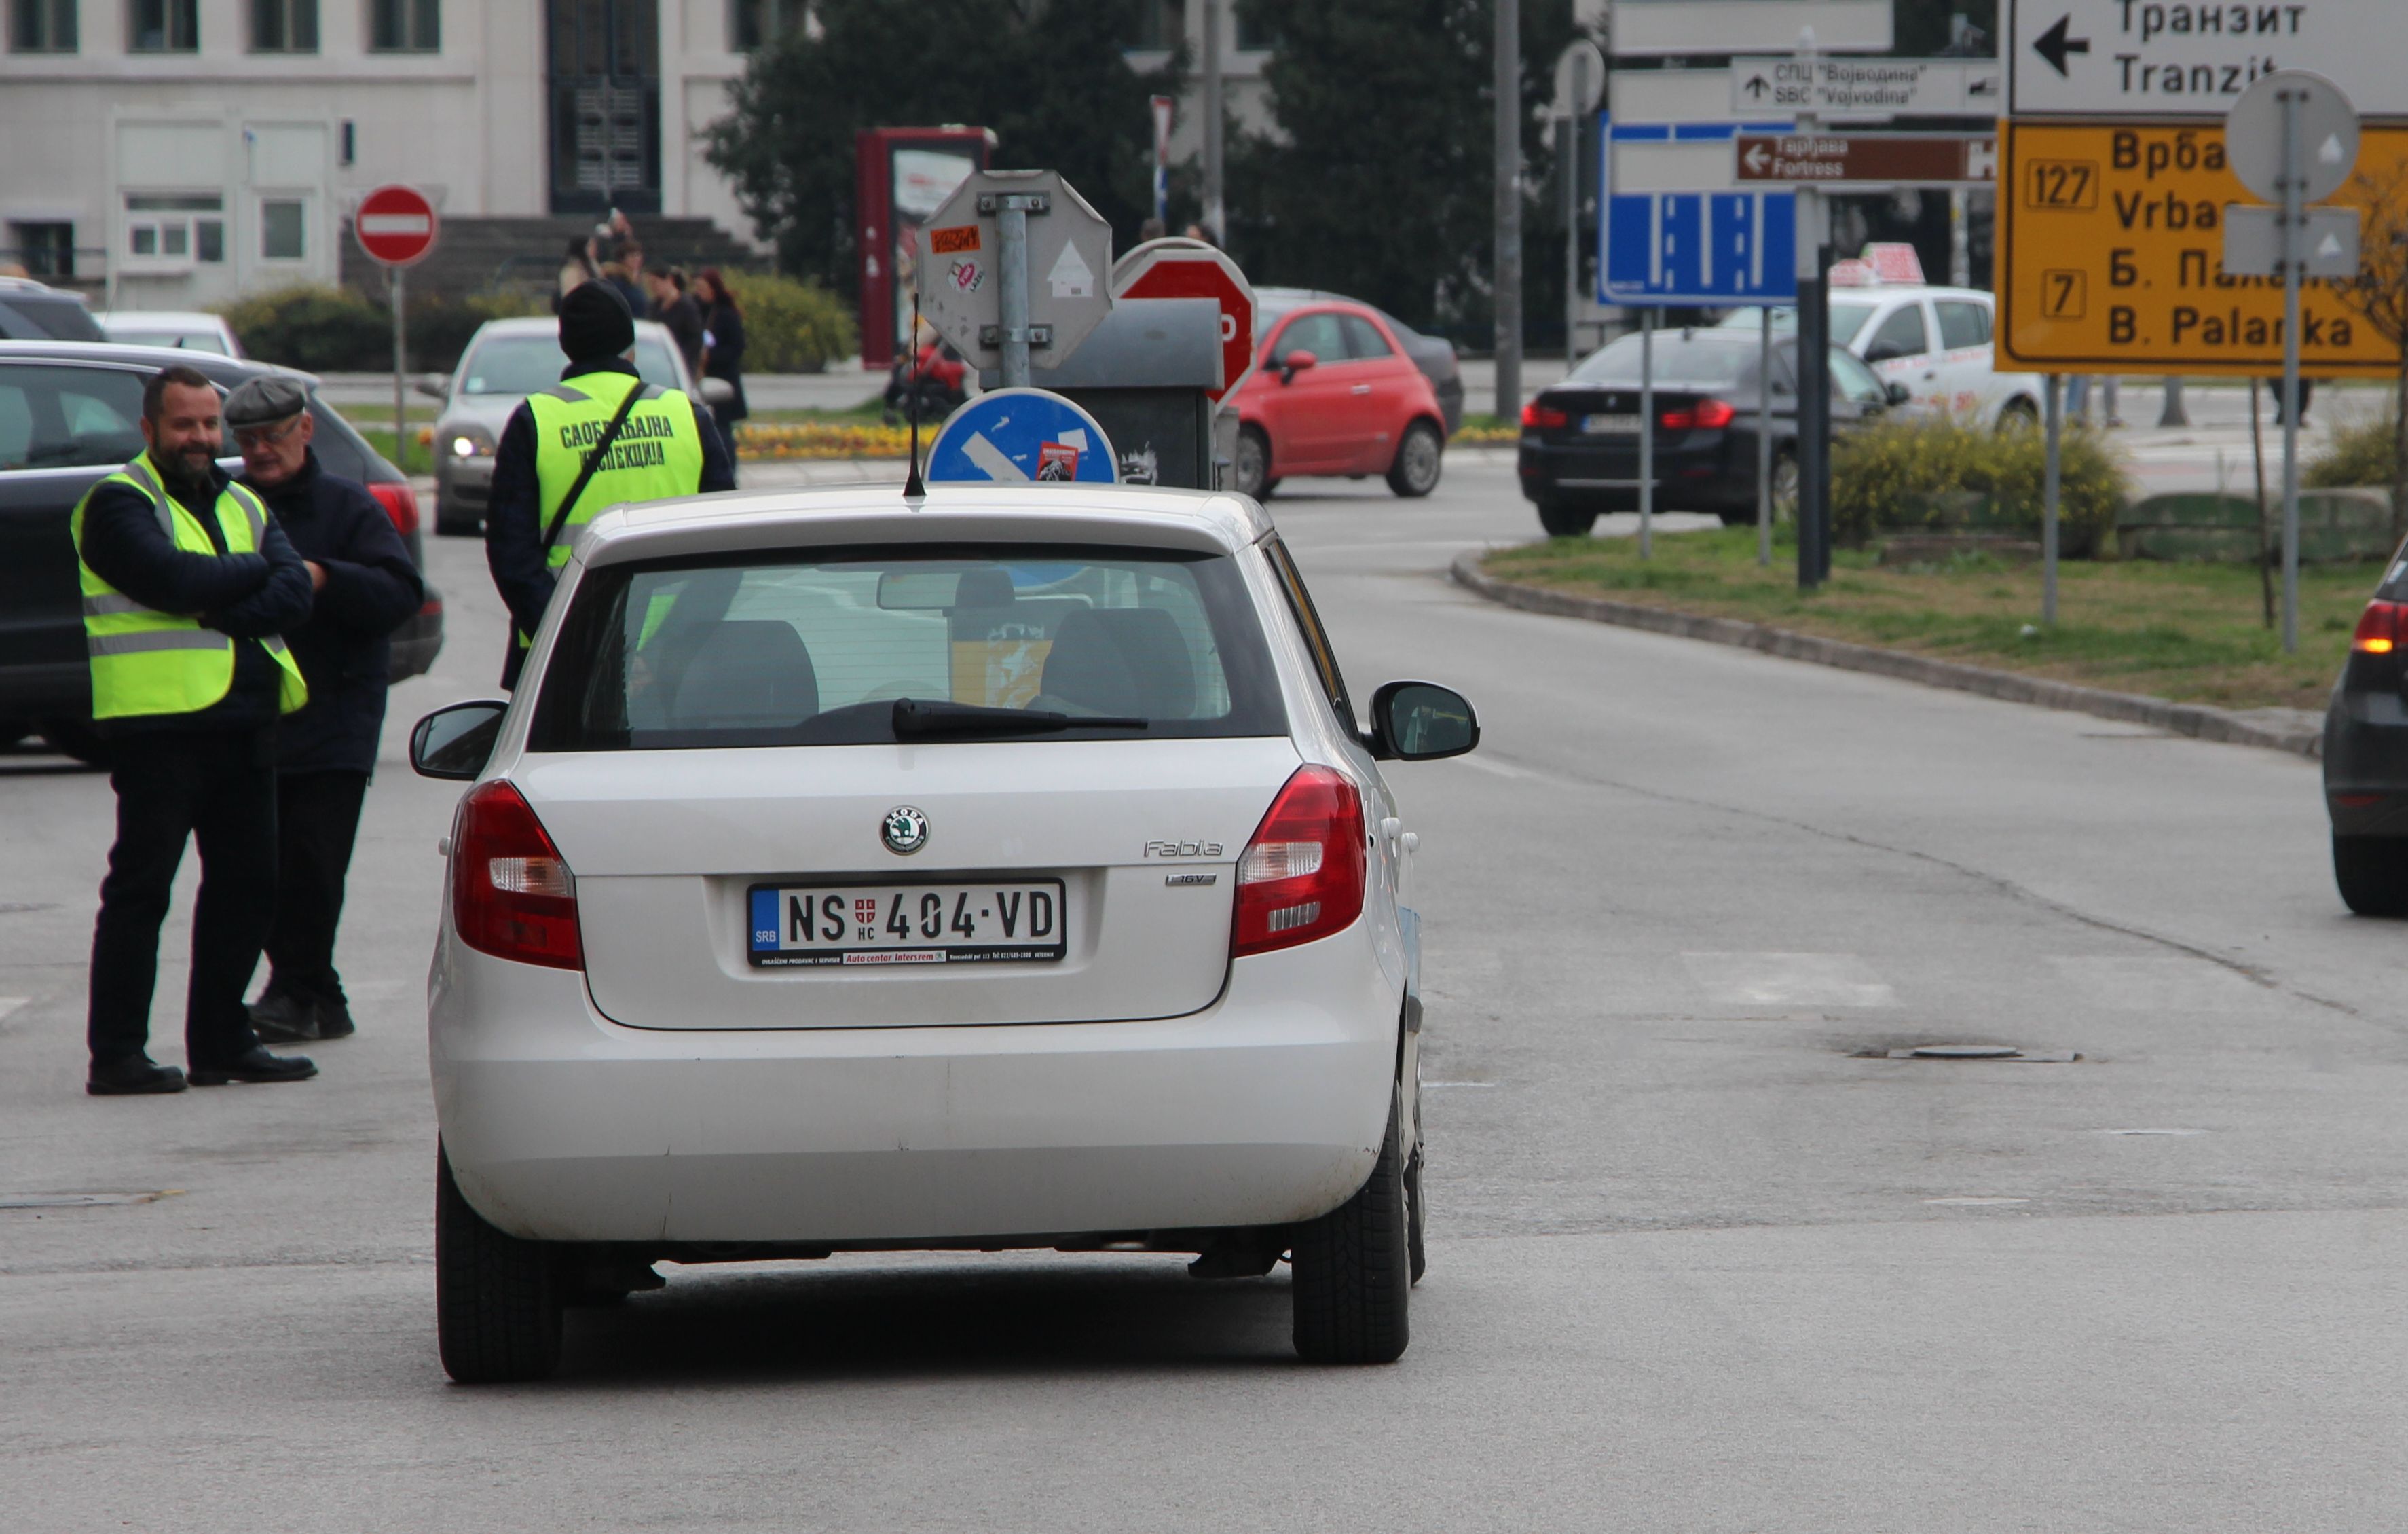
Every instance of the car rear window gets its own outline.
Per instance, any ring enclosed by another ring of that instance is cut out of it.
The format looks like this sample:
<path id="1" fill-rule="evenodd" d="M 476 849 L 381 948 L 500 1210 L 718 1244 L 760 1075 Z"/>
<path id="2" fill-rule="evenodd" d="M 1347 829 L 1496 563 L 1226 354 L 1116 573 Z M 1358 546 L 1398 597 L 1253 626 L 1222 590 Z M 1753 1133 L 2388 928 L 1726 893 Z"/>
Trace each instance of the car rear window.
<path id="1" fill-rule="evenodd" d="M 1655 336 L 1650 370 L 1655 384 L 1672 387 L 1727 387 L 1740 381 L 1753 371 L 1756 346 L 1722 340 L 1684 339 L 1677 332 Z M 1642 337 L 1633 334 L 1621 337 L 1582 363 L 1570 377 L 1577 383 L 1640 383 Z"/>
<path id="2" fill-rule="evenodd" d="M 1089 547 L 916 545 L 607 566 L 582 581 L 544 681 L 529 749 L 566 751 L 886 743 L 897 740 L 897 702 L 1010 711 L 1008 720 L 957 720 L 942 738 L 1196 738 L 1284 734 L 1286 724 L 1274 672 L 1240 573 L 1228 556 Z M 1143 721 L 1142 726 L 1078 724 L 1082 717 Z"/>

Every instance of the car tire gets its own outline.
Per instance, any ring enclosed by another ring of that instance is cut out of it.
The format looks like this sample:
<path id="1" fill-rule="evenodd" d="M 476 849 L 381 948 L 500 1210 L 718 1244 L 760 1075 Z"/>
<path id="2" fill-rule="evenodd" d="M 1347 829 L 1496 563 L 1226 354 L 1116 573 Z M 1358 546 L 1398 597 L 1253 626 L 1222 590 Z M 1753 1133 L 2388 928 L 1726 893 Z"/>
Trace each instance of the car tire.
<path id="1" fill-rule="evenodd" d="M 533 1381 L 547 1378 L 556 1370 L 561 1352 L 562 1307 L 556 1251 L 549 1244 L 510 1236 L 487 1223 L 459 1192 L 446 1155 L 438 1146 L 436 1235 L 436 1274 L 438 1345 L 443 1369 L 453 1381 L 465 1384 Z"/>
<path id="2" fill-rule="evenodd" d="M 461 518 L 448 516 L 442 504 L 438 499 L 434 523 L 434 530 L 438 537 L 476 537 L 482 531 L 480 520 L 474 517 Z"/>
<path id="3" fill-rule="evenodd" d="M 1406 431 L 1385 477 L 1390 489 L 1400 498 L 1426 497 L 1437 486 L 1442 474 L 1443 443 L 1435 425 L 1425 420 L 1413 422 Z"/>
<path id="4" fill-rule="evenodd" d="M 1538 515 L 1543 528 L 1550 537 L 1559 538 L 1586 536 L 1592 530 L 1598 512 L 1593 509 L 1582 509 L 1558 501 L 1542 500 L 1537 503 Z"/>
<path id="5" fill-rule="evenodd" d="M 1298 1355 L 1308 1362 L 1351 1364 L 1390 1363 L 1405 1352 L 1409 1340 L 1409 1299 L 1412 1282 L 1409 1217 L 1398 1097 L 1393 1089 L 1387 1126 L 1377 1160 L 1366 1184 L 1336 1211 L 1297 1228 L 1291 1244 L 1293 1341 Z"/>
<path id="6" fill-rule="evenodd" d="M 40 721 L 36 727 L 41 738 L 56 752 L 90 766 L 106 767 L 108 764 L 108 745 L 93 724 L 88 721 L 59 718 Z"/>
<path id="7" fill-rule="evenodd" d="M 2037 429 L 2040 424 L 2040 410 L 2028 399 L 2019 396 L 2008 401 L 2000 413 L 1995 428 L 2000 431 Z"/>
<path id="8" fill-rule="evenodd" d="M 29 721 L 0 719 L 0 749 L 14 745 L 35 733 L 35 727 Z"/>
<path id="9" fill-rule="evenodd" d="M 2408 839 L 2335 835 L 2331 839 L 2333 864 L 2337 886 L 2345 905 L 2356 914 L 2372 917 L 2397 917 L 2408 914 Z"/>
<path id="10" fill-rule="evenodd" d="M 1271 456 L 1268 437 L 1260 428 L 1249 424 L 1240 428 L 1233 467 L 1234 489 L 1259 501 L 1269 497 L 1279 480 L 1269 474 Z"/>
<path id="11" fill-rule="evenodd" d="M 1426 1209 L 1424 1192 L 1424 1171 L 1425 1149 L 1417 1134 L 1415 1147 L 1408 1162 L 1405 1174 L 1405 1190 L 1408 1211 L 1408 1245 L 1411 1283 L 1417 1285 L 1425 1275 L 1427 1267 L 1426 1250 Z"/>

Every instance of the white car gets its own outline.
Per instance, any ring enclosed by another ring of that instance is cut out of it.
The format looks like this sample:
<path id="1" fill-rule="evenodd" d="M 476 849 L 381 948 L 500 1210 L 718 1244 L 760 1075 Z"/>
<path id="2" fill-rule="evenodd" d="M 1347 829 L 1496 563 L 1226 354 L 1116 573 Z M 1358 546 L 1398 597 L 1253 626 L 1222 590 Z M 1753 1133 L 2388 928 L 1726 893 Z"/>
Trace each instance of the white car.
<path id="1" fill-rule="evenodd" d="M 238 359 L 245 355 L 228 323 L 219 315 L 196 311 L 127 311 L 106 312 L 93 316 L 109 340 L 113 342 L 208 351 Z"/>
<path id="2" fill-rule="evenodd" d="M 2038 375 L 1997 372 L 1994 367 L 1994 296 L 1977 289 L 1914 283 L 1883 283 L 1866 275 L 1851 286 L 1840 267 L 1862 263 L 1843 263 L 1834 268 L 1828 304 L 1831 341 L 1865 360 L 1884 381 L 1904 384 L 1914 403 L 2004 427 L 2038 424 L 2042 415 L 2042 381 Z M 1762 310 L 1743 308 L 1719 322 L 1725 327 L 1756 329 Z M 1794 308 L 1770 310 L 1776 331 L 1796 325 Z"/>
<path id="3" fill-rule="evenodd" d="M 1418 924 L 1398 889 L 1413 845 L 1376 764 L 1460 754 L 1478 741 L 1471 707 L 1439 685 L 1392 681 L 1374 695 L 1364 733 L 1302 581 L 1263 509 L 1240 496 L 1124 486 L 934 486 L 916 503 L 891 487 L 713 495 L 611 509 L 580 536 L 513 701 L 456 704 L 418 723 L 411 761 L 424 774 L 470 780 L 449 840 L 450 892 L 428 985 L 432 1065 L 440 1133 L 437 1250 L 441 1358 L 461 1382 L 535 1378 L 555 1367 L 563 1307 L 659 1285 L 650 1263 L 819 1257 L 838 1251 L 1022 1248 L 1194 1253 L 1199 1277 L 1261 1276 L 1290 1258 L 1297 1351 L 1311 1360 L 1385 1362 L 1406 1347 L 1408 1287 L 1421 1270 Z"/>

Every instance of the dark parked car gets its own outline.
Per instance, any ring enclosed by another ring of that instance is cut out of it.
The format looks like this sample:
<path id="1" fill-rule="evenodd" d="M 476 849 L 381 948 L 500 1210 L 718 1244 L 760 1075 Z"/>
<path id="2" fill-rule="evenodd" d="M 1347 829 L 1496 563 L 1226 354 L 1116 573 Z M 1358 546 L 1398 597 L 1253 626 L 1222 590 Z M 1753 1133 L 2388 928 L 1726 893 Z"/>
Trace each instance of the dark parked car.
<path id="1" fill-rule="evenodd" d="M 1358 304 L 1375 313 L 1396 336 L 1399 345 L 1430 383 L 1441 411 L 1446 436 L 1451 438 L 1461 426 L 1465 409 L 1465 392 L 1455 351 L 1452 342 L 1420 333 L 1374 306 L 1325 291 L 1273 286 L 1255 288 L 1258 336 L 1266 336 L 1280 318 L 1308 303 L 1335 300 Z"/>
<path id="2" fill-rule="evenodd" d="M 1757 496 L 1757 445 L 1761 388 L 1758 336 L 1720 329 L 1661 332 L 1654 337 L 1652 369 L 1656 426 L 1651 452 L 1656 509 L 1712 510 L 1731 525 L 1755 520 Z M 1637 509 L 1641 421 L 1641 336 L 1621 337 L 1583 362 L 1566 380 L 1543 390 L 1524 409 L 1518 459 L 1519 482 L 1551 537 L 1585 535 L 1600 512 Z M 1792 338 L 1774 342 L 1771 383 L 1772 488 L 1777 509 L 1794 500 L 1796 482 L 1796 341 Z M 1885 384 L 1863 362 L 1836 345 L 1829 356 L 1832 427 L 1843 430 L 1907 400 L 1904 386 Z"/>
<path id="3" fill-rule="evenodd" d="M 2344 903 L 2358 915 L 2408 916 L 2408 545 L 2402 545 L 2360 618 L 2328 710 L 2323 745 L 2322 766 L 2336 881 Z"/>
<path id="4" fill-rule="evenodd" d="M 0 745 L 37 731 L 57 749 L 88 760 L 96 756 L 77 564 L 70 529 L 72 510 L 91 485 L 143 451 L 139 405 L 145 381 L 162 366 L 182 364 L 200 372 L 224 392 L 269 366 L 194 351 L 52 340 L 0 342 Z M 423 561 L 417 501 L 406 477 L 378 454 L 313 391 L 314 448 L 327 471 L 362 481 L 393 519 L 415 560 Z M 429 669 L 444 638 L 441 596 L 430 584 L 423 609 L 394 636 L 391 675 L 397 681 Z M 228 456 L 223 466 L 238 472 L 239 457 Z"/>
<path id="5" fill-rule="evenodd" d="M 99 324 L 90 313 L 82 295 L 23 278 L 0 277 L 0 339 L 102 341 L 108 338 Z"/>

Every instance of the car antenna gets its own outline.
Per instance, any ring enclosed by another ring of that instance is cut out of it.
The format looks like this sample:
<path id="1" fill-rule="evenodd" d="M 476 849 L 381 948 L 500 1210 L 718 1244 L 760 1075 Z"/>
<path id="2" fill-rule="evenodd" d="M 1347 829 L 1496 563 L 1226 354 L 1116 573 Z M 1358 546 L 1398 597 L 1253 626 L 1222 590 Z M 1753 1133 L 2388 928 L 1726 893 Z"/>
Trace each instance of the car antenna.
<path id="1" fill-rule="evenodd" d="M 918 331 L 920 321 L 919 301 L 915 287 L 912 305 L 912 325 L 907 343 L 907 373 L 910 423 L 910 467 L 903 494 L 905 500 L 916 510 L 924 500 L 926 493 L 920 467 L 919 452 L 920 406 L 921 391 L 917 365 Z"/>

